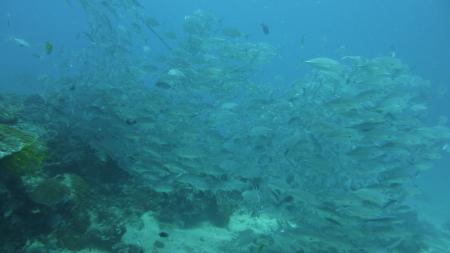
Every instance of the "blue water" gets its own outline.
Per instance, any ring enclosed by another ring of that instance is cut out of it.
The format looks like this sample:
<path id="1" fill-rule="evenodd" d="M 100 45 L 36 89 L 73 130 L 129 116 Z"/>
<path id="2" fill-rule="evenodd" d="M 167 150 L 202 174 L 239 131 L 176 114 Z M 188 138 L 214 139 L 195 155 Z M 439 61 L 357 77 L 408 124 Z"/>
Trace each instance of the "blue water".
<path id="1" fill-rule="evenodd" d="M 210 10 L 228 25 L 236 27 L 248 35 L 251 41 L 263 41 L 271 43 L 279 49 L 280 57 L 271 69 L 273 75 L 281 75 L 289 81 L 303 71 L 300 60 L 323 55 L 331 56 L 358 55 L 369 57 L 387 55 L 394 51 L 396 55 L 412 67 L 415 73 L 439 85 L 449 84 L 450 78 L 447 72 L 450 61 L 450 18 L 448 14 L 450 3 L 445 0 L 426 1 L 414 0 L 405 0 L 393 1 L 387 0 L 373 1 L 369 0 L 319 1 L 314 0 L 273 2 L 269 1 L 242 1 L 234 0 L 219 4 L 215 1 L 144 1 L 145 8 L 168 29 L 179 32 L 185 16 L 189 15 L 198 9 Z M 2 55 L 1 64 L 7 67 L 2 73 L 2 83 L 8 83 L 10 76 L 3 73 L 7 72 L 34 75 L 44 72 L 46 64 L 33 59 L 29 52 L 7 42 L 5 38 L 12 35 L 25 38 L 34 43 L 50 40 L 58 47 L 72 47 L 80 44 L 75 38 L 78 33 L 86 30 L 86 21 L 82 11 L 76 1 L 63 1 L 53 0 L 33 2 L 23 0 L 11 1 L 5 0 L 0 3 L 0 8 L 3 21 L 0 25 Z M 259 23 L 266 23 L 270 29 L 270 36 L 265 36 L 260 30 Z M 164 49 L 156 42 L 154 46 L 155 51 Z M 7 26 L 7 14 L 11 16 L 11 27 Z M 303 50 L 299 45 L 303 35 L 305 44 Z M 441 114 L 449 111 L 437 108 Z M 445 104 L 437 104 L 442 108 Z M 282 68 L 277 67 L 282 62 Z M 30 84 L 22 89 L 28 89 Z M 66 2 L 73 2 L 70 6 Z"/>

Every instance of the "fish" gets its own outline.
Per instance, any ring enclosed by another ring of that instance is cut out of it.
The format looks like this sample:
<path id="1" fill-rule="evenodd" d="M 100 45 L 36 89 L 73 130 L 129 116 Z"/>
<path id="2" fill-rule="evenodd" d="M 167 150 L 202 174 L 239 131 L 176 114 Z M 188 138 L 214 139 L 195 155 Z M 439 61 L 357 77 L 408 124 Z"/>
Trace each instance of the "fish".
<path id="1" fill-rule="evenodd" d="M 143 48 L 142 48 L 145 53 L 146 51 L 146 53 L 151 51 L 150 47 L 148 46 L 143 46 Z"/>
<path id="2" fill-rule="evenodd" d="M 172 86 L 168 83 L 164 81 L 158 80 L 155 84 L 156 87 L 163 89 L 170 89 Z"/>
<path id="3" fill-rule="evenodd" d="M 382 209 L 386 209 L 391 206 L 395 205 L 395 204 L 399 202 L 395 199 L 390 199 L 389 201 L 385 203 L 382 207 Z"/>
<path id="4" fill-rule="evenodd" d="M 174 32 L 172 32 L 168 31 L 170 32 L 165 32 L 165 37 L 169 38 L 167 39 L 176 40 L 177 38 L 177 34 Z"/>
<path id="5" fill-rule="evenodd" d="M 262 252 L 266 247 L 266 245 L 261 243 L 258 247 L 257 245 L 257 252 Z"/>
<path id="6" fill-rule="evenodd" d="M 50 55 L 53 51 L 53 44 L 51 42 L 47 41 L 45 44 L 45 51 L 47 55 Z"/>
<path id="7" fill-rule="evenodd" d="M 153 28 L 159 26 L 160 24 L 156 19 L 152 17 L 147 17 L 149 18 L 146 18 L 144 22 L 146 26 L 150 28 L 150 27 Z"/>
<path id="8" fill-rule="evenodd" d="M 31 44 L 25 40 L 20 38 L 15 37 L 11 37 L 8 39 L 17 45 L 21 47 L 25 47 L 30 48 L 31 46 Z"/>
<path id="9" fill-rule="evenodd" d="M 108 11 L 115 17 L 119 17 L 118 13 L 116 11 L 113 6 L 112 6 L 110 2 L 106 1 L 102 1 L 101 3 L 104 8 Z"/>
<path id="10" fill-rule="evenodd" d="M 160 232 L 158 235 L 160 236 L 158 237 L 165 238 L 169 237 L 169 233 L 162 231 L 164 232 Z"/>
<path id="11" fill-rule="evenodd" d="M 134 31 L 140 34 L 144 33 L 143 32 L 141 26 L 137 23 L 133 22 L 132 24 L 131 22 L 131 25 Z"/>
<path id="12" fill-rule="evenodd" d="M 243 34 L 237 29 L 232 27 L 227 27 L 222 30 L 223 35 L 224 35 L 231 38 L 237 38 L 242 37 Z"/>
<path id="13" fill-rule="evenodd" d="M 170 69 L 167 73 L 170 76 L 178 78 L 186 78 L 185 74 L 180 70 L 175 68 Z"/>
<path id="14" fill-rule="evenodd" d="M 153 243 L 153 247 L 152 252 L 159 252 L 159 250 L 157 251 L 156 249 L 161 249 L 165 247 L 165 244 L 162 242 L 158 240 L 157 240 Z"/>
<path id="15" fill-rule="evenodd" d="M 33 53 L 32 56 L 38 59 L 42 59 L 43 57 L 43 56 L 37 53 Z"/>
<path id="16" fill-rule="evenodd" d="M 278 205 L 280 205 L 293 202 L 294 201 L 294 197 L 290 195 L 289 195 L 285 197 L 278 202 Z"/>
<path id="17" fill-rule="evenodd" d="M 226 102 L 228 103 L 224 103 L 220 105 L 220 109 L 228 110 L 232 110 L 236 108 L 238 105 L 237 103 L 231 102 Z"/>
<path id="18" fill-rule="evenodd" d="M 389 48 L 389 55 L 393 58 L 397 57 L 396 56 L 396 47 L 393 45 L 392 44 Z"/>
<path id="19" fill-rule="evenodd" d="M 300 39 L 300 41 L 299 45 L 300 49 L 303 49 L 305 46 L 305 37 L 303 34 Z"/>
<path id="20" fill-rule="evenodd" d="M 135 125 L 137 122 L 137 120 L 133 119 L 126 119 L 125 122 L 127 125 Z"/>
<path id="21" fill-rule="evenodd" d="M 90 1 L 86 0 L 79 0 L 79 2 L 83 8 L 83 9 L 87 11 L 88 9 L 89 11 L 90 5 Z"/>
<path id="22" fill-rule="evenodd" d="M 381 217 L 369 218 L 363 219 L 361 220 L 365 223 L 389 223 L 400 220 L 396 217 L 392 216 L 383 216 Z"/>
<path id="23" fill-rule="evenodd" d="M 327 35 L 322 35 L 321 40 L 321 47 L 324 48 L 325 48 L 326 44 L 327 46 L 328 39 Z"/>
<path id="24" fill-rule="evenodd" d="M 6 14 L 7 18 L 7 26 L 10 27 L 11 27 L 11 15 L 9 12 Z"/>
<path id="25" fill-rule="evenodd" d="M 343 224 L 338 221 L 332 218 L 328 217 L 324 217 L 326 221 L 327 221 L 333 224 L 339 226 L 343 226 L 341 225 Z"/>
<path id="26" fill-rule="evenodd" d="M 251 128 L 249 132 L 249 136 L 254 137 L 267 137 L 271 135 L 272 129 L 264 126 L 256 126 L 252 128 Z"/>
<path id="27" fill-rule="evenodd" d="M 442 147 L 442 151 L 445 151 L 450 153 L 450 147 L 449 149 L 450 144 L 444 144 Z"/>
<path id="28" fill-rule="evenodd" d="M 262 23 L 261 22 L 261 27 L 264 34 L 268 35 L 270 32 L 269 28 L 266 24 Z"/>
<path id="29" fill-rule="evenodd" d="M 330 58 L 322 57 L 317 57 L 319 58 L 315 58 L 305 61 L 305 62 L 316 68 L 320 70 L 331 71 L 333 71 L 340 70 L 342 66 L 341 65 L 339 62 Z"/>
<path id="30" fill-rule="evenodd" d="M 153 73 L 157 71 L 158 71 L 158 67 L 154 65 L 147 63 L 148 64 L 143 64 L 141 67 L 142 70 L 148 73 Z"/>
<path id="31" fill-rule="evenodd" d="M 129 3 L 131 7 L 136 7 L 143 8 L 143 5 L 137 0 L 130 0 Z"/>
<path id="32" fill-rule="evenodd" d="M 91 32 L 83 32 L 83 33 L 92 43 L 96 43 L 96 40 L 94 36 Z"/>

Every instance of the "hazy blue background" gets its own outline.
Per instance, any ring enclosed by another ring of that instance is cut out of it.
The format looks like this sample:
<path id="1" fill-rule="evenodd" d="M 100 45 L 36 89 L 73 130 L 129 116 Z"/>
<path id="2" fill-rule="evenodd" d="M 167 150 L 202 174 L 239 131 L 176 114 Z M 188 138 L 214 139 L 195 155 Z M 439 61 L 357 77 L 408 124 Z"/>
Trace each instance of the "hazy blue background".
<path id="1" fill-rule="evenodd" d="M 284 85 L 299 77 L 309 69 L 301 63 L 305 59 L 321 56 L 338 58 L 344 55 L 358 55 L 369 57 L 388 55 L 393 52 L 413 69 L 413 72 L 431 81 L 435 90 L 450 87 L 450 1 L 446 0 L 286 0 L 279 1 L 263 0 L 229 0 L 225 1 L 213 0 L 141 0 L 150 14 L 162 23 L 160 30 L 180 32 L 184 17 L 199 9 L 212 11 L 215 15 L 223 19 L 223 24 L 241 29 L 251 41 L 263 41 L 271 43 L 279 49 L 280 55 L 267 69 L 269 70 L 263 80 L 278 85 Z M 37 1 L 21 0 L 1 0 L 0 5 L 0 88 L 25 92 L 34 92 L 42 90 L 36 77 L 50 72 L 57 53 L 40 59 L 32 55 L 42 53 L 44 41 L 51 41 L 55 46 L 55 52 L 64 48 L 74 48 L 81 47 L 88 41 L 78 34 L 86 29 L 86 20 L 76 0 L 41 0 Z M 438 217 L 450 220 L 450 159 L 447 158 L 438 164 L 435 169 L 423 174 L 419 180 L 424 190 L 424 194 L 420 201 L 421 205 L 426 212 L 438 214 Z M 431 106 L 432 116 L 443 115 L 450 117 L 450 94 L 434 98 Z M 25 39 L 32 44 L 32 48 L 21 48 L 7 40 L 10 35 Z M 164 49 L 153 36 L 149 34 L 152 49 L 155 53 Z M 270 33 L 267 37 L 261 31 L 260 25 L 262 21 L 270 27 Z M 299 43 L 303 36 L 305 41 L 303 49 Z"/>

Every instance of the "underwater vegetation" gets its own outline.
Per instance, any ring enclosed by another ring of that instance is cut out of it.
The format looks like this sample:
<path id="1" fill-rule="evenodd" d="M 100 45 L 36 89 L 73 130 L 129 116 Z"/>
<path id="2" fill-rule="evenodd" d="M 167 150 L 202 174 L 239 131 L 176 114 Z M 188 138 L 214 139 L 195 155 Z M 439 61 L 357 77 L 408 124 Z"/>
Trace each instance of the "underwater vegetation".
<path id="1" fill-rule="evenodd" d="M 38 173 L 41 168 L 46 157 L 46 150 L 44 145 L 40 143 L 37 139 L 38 138 L 34 133 L 30 133 L 24 130 L 18 129 L 8 125 L 0 124 L 1 149 L 0 154 L 0 167 L 11 172 L 12 173 L 21 176 L 32 175 Z"/>
<path id="2" fill-rule="evenodd" d="M 34 202 L 48 206 L 54 206 L 66 202 L 74 202 L 75 205 L 81 205 L 86 198 L 89 191 L 89 187 L 85 181 L 80 177 L 76 175 L 70 174 L 63 174 L 56 177 L 42 180 L 33 190 L 30 194 L 30 197 Z"/>
<path id="3" fill-rule="evenodd" d="M 0 108 L 0 123 L 3 124 L 13 124 L 17 123 L 17 118 L 13 108 L 2 105 Z"/>
<path id="4" fill-rule="evenodd" d="M 144 11 L 137 1 L 114 0 L 101 2 L 79 1 L 88 19 L 90 30 L 85 34 L 90 43 L 82 50 L 61 55 L 59 75 L 46 80 L 51 89 L 43 94 L 18 97 L 16 102 L 2 100 L 0 107 L 0 192 L 1 210 L 2 252 L 232 252 L 361 253 L 384 252 L 401 253 L 450 252 L 450 232 L 432 226 L 419 219 L 416 211 L 406 201 L 418 192 L 412 180 L 449 152 L 450 130 L 445 120 L 432 125 L 427 117 L 431 83 L 413 74 L 405 63 L 393 56 L 374 57 L 348 56 L 338 59 L 321 56 L 305 61 L 310 68 L 309 74 L 281 89 L 254 82 L 252 76 L 259 74 L 262 66 L 277 55 L 275 48 L 265 43 L 250 42 L 238 30 L 223 26 L 222 21 L 208 12 L 199 10 L 184 19 L 183 31 L 174 42 L 159 36 L 163 25 Z M 162 55 L 144 54 L 147 33 L 153 34 L 166 45 L 168 52 Z M 115 27 L 115 22 L 124 16 L 130 21 Z M 53 53 L 53 43 L 47 45 L 47 54 Z M 149 85 L 147 75 L 155 81 Z M 67 65 L 81 66 L 75 70 Z"/>

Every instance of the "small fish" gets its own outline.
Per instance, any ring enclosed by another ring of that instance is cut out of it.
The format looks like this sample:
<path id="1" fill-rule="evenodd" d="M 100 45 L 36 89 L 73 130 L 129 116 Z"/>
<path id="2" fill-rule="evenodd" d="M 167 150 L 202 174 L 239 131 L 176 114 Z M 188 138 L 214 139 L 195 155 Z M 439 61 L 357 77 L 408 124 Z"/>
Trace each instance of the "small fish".
<path id="1" fill-rule="evenodd" d="M 158 235 L 160 236 L 158 237 L 165 238 L 169 237 L 169 233 L 165 232 L 160 232 Z"/>
<path id="2" fill-rule="evenodd" d="M 328 41 L 328 39 L 327 35 L 322 35 L 321 40 L 321 47 L 323 48 L 327 45 Z"/>
<path id="3" fill-rule="evenodd" d="M 286 203 L 290 203 L 294 201 L 294 197 L 290 195 L 289 195 L 285 197 L 279 201 L 278 205 L 281 205 Z"/>
<path id="4" fill-rule="evenodd" d="M 42 55 L 37 53 L 33 53 L 32 56 L 38 59 L 42 59 L 44 57 Z"/>
<path id="5" fill-rule="evenodd" d="M 328 217 L 325 217 L 325 221 L 326 220 L 331 223 L 338 226 L 342 226 L 342 224 L 336 220 Z"/>
<path id="6" fill-rule="evenodd" d="M 447 151 L 450 152 L 449 144 L 444 144 L 446 145 L 443 145 L 442 149 L 443 151 Z"/>
<path id="7" fill-rule="evenodd" d="M 371 218 L 363 219 L 362 221 L 365 223 L 390 223 L 394 221 L 398 220 L 398 219 L 392 216 L 384 216 L 386 217 L 381 217 Z"/>
<path id="8" fill-rule="evenodd" d="M 228 37 L 233 38 L 237 38 L 242 37 L 242 33 L 237 29 L 236 28 L 228 27 L 229 28 L 224 28 L 222 31 L 223 34 Z"/>
<path id="9" fill-rule="evenodd" d="M 45 51 L 47 55 L 50 55 L 53 51 L 53 44 L 51 42 L 47 41 L 45 44 Z"/>
<path id="10" fill-rule="evenodd" d="M 382 207 L 382 209 L 385 209 L 397 203 L 398 201 L 394 199 L 391 199 L 385 203 Z"/>
<path id="11" fill-rule="evenodd" d="M 166 37 L 172 40 L 173 40 L 177 39 L 177 34 L 174 32 L 166 32 L 165 35 Z"/>
<path id="12" fill-rule="evenodd" d="M 136 7 L 143 8 L 143 5 L 137 0 L 131 0 L 130 3 Z"/>
<path id="13" fill-rule="evenodd" d="M 165 244 L 162 242 L 158 240 L 156 240 L 153 244 L 153 248 L 151 252 L 156 252 L 154 253 L 161 252 L 157 249 L 161 249 L 165 247 Z"/>
<path id="14" fill-rule="evenodd" d="M 154 73 L 154 72 L 158 71 L 158 67 L 154 65 L 150 64 L 145 64 L 141 66 L 141 69 L 146 72 L 150 73 Z"/>
<path id="15" fill-rule="evenodd" d="M 320 70 L 331 71 L 336 71 L 342 68 L 341 64 L 337 61 L 330 58 L 322 57 L 318 57 L 305 61 L 305 62 L 316 68 Z"/>
<path id="16" fill-rule="evenodd" d="M 127 125 L 135 125 L 137 122 L 137 120 L 133 119 L 126 119 L 125 122 Z"/>
<path id="17" fill-rule="evenodd" d="M 394 45 L 391 45 L 389 49 L 390 54 L 389 55 L 393 58 L 397 57 L 396 56 L 396 50 Z"/>
<path id="18" fill-rule="evenodd" d="M 7 26 L 10 27 L 11 25 L 11 14 L 8 12 L 6 16 L 7 16 Z"/>
<path id="19" fill-rule="evenodd" d="M 446 230 L 450 231 L 450 221 L 448 221 L 444 223 L 442 227 Z"/>
<path id="20" fill-rule="evenodd" d="M 140 25 L 138 23 L 134 22 L 132 23 L 131 24 L 131 25 L 134 30 L 135 31 L 139 33 L 142 33 L 142 29 Z"/>
<path id="21" fill-rule="evenodd" d="M 269 28 L 266 24 L 262 23 L 261 22 L 261 27 L 264 34 L 268 35 L 270 32 Z"/>
<path id="22" fill-rule="evenodd" d="M 148 46 L 143 46 L 143 51 L 146 52 L 146 53 L 151 51 L 150 47 Z"/>
<path id="23" fill-rule="evenodd" d="M 151 27 L 153 28 L 159 26 L 160 24 L 156 19 L 152 17 L 147 17 L 149 18 L 146 18 L 144 22 L 147 27 Z"/>
<path id="24" fill-rule="evenodd" d="M 14 42 L 17 45 L 21 47 L 25 47 L 29 48 L 31 47 L 30 43 L 23 39 L 22 39 L 15 37 L 10 37 L 10 41 Z"/>
<path id="25" fill-rule="evenodd" d="M 155 84 L 156 87 L 163 89 L 170 89 L 172 86 L 168 83 L 164 81 L 159 80 L 159 82 L 158 80 Z"/>
<path id="26" fill-rule="evenodd" d="M 185 74 L 180 70 L 175 68 L 170 69 L 167 73 L 170 76 L 180 78 L 186 78 Z"/>
<path id="27" fill-rule="evenodd" d="M 300 39 L 300 44 L 299 45 L 302 50 L 305 46 L 305 37 L 303 34 Z"/>
<path id="28" fill-rule="evenodd" d="M 96 41 L 92 33 L 87 32 L 83 32 L 83 33 L 92 43 L 96 43 Z"/>
<path id="29" fill-rule="evenodd" d="M 262 252 L 266 247 L 266 245 L 264 244 L 259 244 L 261 245 L 257 246 L 257 252 Z"/>

